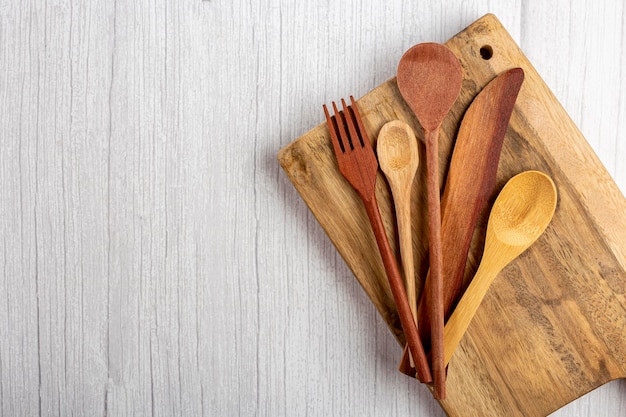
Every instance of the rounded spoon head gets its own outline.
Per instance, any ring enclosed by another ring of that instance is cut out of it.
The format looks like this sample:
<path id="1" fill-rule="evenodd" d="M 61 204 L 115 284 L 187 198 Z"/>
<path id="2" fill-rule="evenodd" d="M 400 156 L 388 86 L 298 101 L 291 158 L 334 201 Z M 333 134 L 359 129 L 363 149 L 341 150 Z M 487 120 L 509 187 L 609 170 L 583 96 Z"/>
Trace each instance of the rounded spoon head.
<path id="1" fill-rule="evenodd" d="M 419 164 L 419 156 L 416 138 L 410 126 L 404 122 L 397 120 L 386 123 L 380 130 L 377 140 L 377 152 L 380 166 L 382 170 L 388 178 L 395 178 L 401 173 L 407 173 L 411 178 L 411 182 Z"/>
<path id="2" fill-rule="evenodd" d="M 557 203 L 557 195 L 556 188 L 552 180 L 544 173 L 537 171 L 527 171 L 514 176 L 504 187 L 494 203 L 488 224 L 487 239 L 494 239 L 505 245 L 513 247 L 526 248 L 533 244 L 544 231 L 552 219 Z"/>
<path id="3" fill-rule="evenodd" d="M 459 95 L 462 83 L 462 72 L 460 62 L 453 52 L 444 45 L 436 43 L 421 43 L 407 50 L 400 60 L 397 71 L 397 81 L 400 92 L 404 99 L 415 114 L 423 128 L 428 131 L 434 131 L 439 127 Z"/>

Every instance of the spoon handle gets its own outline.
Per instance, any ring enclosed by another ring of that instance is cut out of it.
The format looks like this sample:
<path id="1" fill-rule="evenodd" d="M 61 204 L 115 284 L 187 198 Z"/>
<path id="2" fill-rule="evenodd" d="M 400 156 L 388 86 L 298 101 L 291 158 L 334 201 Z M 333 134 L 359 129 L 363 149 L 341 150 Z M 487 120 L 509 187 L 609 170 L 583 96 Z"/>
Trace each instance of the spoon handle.
<path id="1" fill-rule="evenodd" d="M 489 288 L 491 284 L 502 268 L 489 268 L 486 264 L 481 262 L 479 268 L 447 322 L 444 329 L 444 343 L 445 347 L 444 362 L 446 366 L 449 362 L 454 352 L 458 346 Z"/>
<path id="2" fill-rule="evenodd" d="M 443 340 L 444 328 L 443 293 L 442 262 L 440 198 L 438 159 L 438 128 L 425 132 L 426 140 L 427 166 L 427 185 L 429 256 L 431 284 L 428 296 L 430 300 L 431 347 L 432 359 L 432 367 L 434 382 L 434 395 L 436 399 L 445 399 L 445 384 L 446 374 L 444 362 L 444 344 Z"/>
<path id="3" fill-rule="evenodd" d="M 411 188 L 404 190 L 397 187 L 392 187 L 392 192 L 396 207 L 396 214 L 398 226 L 398 234 L 401 258 L 408 301 L 414 321 L 417 323 L 417 294 L 415 273 L 413 255 L 412 230 L 411 219 L 410 196 Z M 411 368 L 415 366 L 412 356 L 409 356 Z"/>
<path id="4" fill-rule="evenodd" d="M 416 281 L 413 254 L 412 229 L 411 218 L 411 210 L 410 206 L 411 188 L 402 188 L 398 186 L 391 186 L 391 189 L 395 206 L 395 210 L 397 221 L 399 246 L 406 291 L 408 301 L 414 321 L 417 323 L 417 296 Z M 414 364 L 411 357 L 411 366 L 414 366 Z"/>
<path id="5" fill-rule="evenodd" d="M 410 201 L 410 187 L 406 190 L 396 189 L 392 189 L 392 193 L 396 204 L 396 214 L 398 226 L 398 233 L 400 252 L 405 281 L 407 296 L 414 320 L 417 321 L 417 296 L 413 252 L 411 214 Z"/>
<path id="6" fill-rule="evenodd" d="M 431 373 L 422 343 L 418 332 L 416 323 L 413 319 L 400 273 L 393 253 L 390 247 L 378 207 L 375 195 L 373 193 L 371 197 L 367 199 L 363 198 L 363 202 L 373 230 L 379 250 L 385 269 L 394 300 L 396 304 L 402 327 L 408 342 L 411 354 L 416 362 L 417 373 L 421 382 L 428 382 L 432 381 Z"/>

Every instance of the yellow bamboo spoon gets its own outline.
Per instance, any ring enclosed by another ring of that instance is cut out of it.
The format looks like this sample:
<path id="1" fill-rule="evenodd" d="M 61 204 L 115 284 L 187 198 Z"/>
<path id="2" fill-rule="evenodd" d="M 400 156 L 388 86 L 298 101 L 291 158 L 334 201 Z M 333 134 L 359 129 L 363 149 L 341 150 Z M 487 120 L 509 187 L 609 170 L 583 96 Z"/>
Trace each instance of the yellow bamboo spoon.
<path id="1" fill-rule="evenodd" d="M 557 192 L 553 181 L 546 175 L 537 171 L 525 171 L 509 180 L 500 193 L 492 208 L 487 227 L 484 253 L 479 268 L 444 328 L 444 362 L 448 364 L 491 284 L 500 271 L 535 242 L 544 231 L 552 219 L 557 203 Z"/>
<path id="2" fill-rule="evenodd" d="M 401 259 L 404 273 L 407 297 L 414 319 L 417 323 L 417 294 L 413 255 L 411 216 L 411 192 L 414 179 L 419 163 L 419 156 L 416 138 L 412 129 L 408 124 L 399 120 L 387 122 L 380 130 L 377 140 L 377 152 L 380 167 L 387 179 L 392 192 L 397 220 Z M 411 367 L 415 366 L 411 357 Z"/>

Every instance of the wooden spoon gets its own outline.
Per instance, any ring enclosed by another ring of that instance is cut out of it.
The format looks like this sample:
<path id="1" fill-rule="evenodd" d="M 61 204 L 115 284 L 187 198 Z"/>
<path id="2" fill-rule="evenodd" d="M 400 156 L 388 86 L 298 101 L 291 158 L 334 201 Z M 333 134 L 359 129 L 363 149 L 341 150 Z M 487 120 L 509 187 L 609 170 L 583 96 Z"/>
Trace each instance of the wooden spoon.
<path id="1" fill-rule="evenodd" d="M 415 114 L 424 131 L 427 157 L 427 188 L 429 239 L 429 264 L 431 281 L 430 294 L 426 294 L 431 300 L 430 324 L 431 322 L 432 363 L 434 383 L 434 396 L 438 399 L 445 399 L 445 381 L 446 375 L 444 361 L 443 333 L 444 325 L 441 244 L 441 232 L 440 195 L 438 157 L 438 135 L 441 124 L 459 95 L 462 83 L 462 70 L 458 59 L 446 46 L 436 43 L 422 43 L 412 47 L 401 58 L 397 72 L 397 81 L 399 90 L 404 99 Z"/>
<path id="2" fill-rule="evenodd" d="M 414 179 L 419 163 L 419 156 L 416 137 L 408 124 L 399 120 L 387 122 L 380 130 L 377 140 L 377 152 L 380 167 L 387 179 L 391 189 L 396 213 L 401 257 L 405 280 L 405 284 L 408 300 L 414 319 L 417 323 L 417 292 L 414 268 L 411 217 L 411 192 Z M 410 366 L 414 366 L 412 358 Z"/>
<path id="3" fill-rule="evenodd" d="M 476 274 L 453 312 L 444 329 L 445 363 L 447 365 L 494 279 L 502 269 L 534 243 L 544 231 L 552 219 L 557 203 L 557 192 L 553 182 L 546 174 L 536 171 L 525 171 L 510 179 L 498 196 L 492 208 L 487 227 L 484 253 Z"/>

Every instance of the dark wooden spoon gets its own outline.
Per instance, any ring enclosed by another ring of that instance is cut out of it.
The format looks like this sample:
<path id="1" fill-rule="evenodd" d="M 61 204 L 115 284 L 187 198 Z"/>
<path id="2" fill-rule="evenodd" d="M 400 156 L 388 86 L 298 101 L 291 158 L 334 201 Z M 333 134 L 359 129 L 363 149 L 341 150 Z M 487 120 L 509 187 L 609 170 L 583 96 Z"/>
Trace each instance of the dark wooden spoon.
<path id="1" fill-rule="evenodd" d="M 397 72 L 397 81 L 399 90 L 404 99 L 415 114 L 424 131 L 426 145 L 429 254 L 430 279 L 431 283 L 429 296 L 431 309 L 430 314 L 432 353 L 432 367 L 434 383 L 434 396 L 438 399 L 445 399 L 445 371 L 443 338 L 444 324 L 441 246 L 441 232 L 440 194 L 438 160 L 438 139 L 440 126 L 459 95 L 462 83 L 462 70 L 458 59 L 446 46 L 436 43 L 423 43 L 410 48 L 401 58 Z"/>

